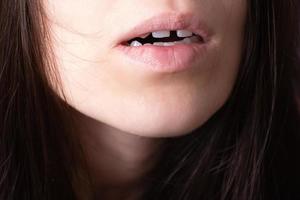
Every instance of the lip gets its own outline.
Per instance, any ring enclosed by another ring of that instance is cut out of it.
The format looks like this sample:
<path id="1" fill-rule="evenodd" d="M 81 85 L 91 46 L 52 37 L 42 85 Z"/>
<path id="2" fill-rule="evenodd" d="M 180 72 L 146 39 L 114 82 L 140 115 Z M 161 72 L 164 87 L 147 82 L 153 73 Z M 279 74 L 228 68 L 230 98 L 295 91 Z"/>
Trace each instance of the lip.
<path id="1" fill-rule="evenodd" d="M 211 39 L 214 34 L 212 30 L 200 19 L 197 16 L 190 13 L 180 13 L 165 13 L 151 17 L 133 27 L 133 28 L 121 36 L 117 44 L 116 48 L 125 56 L 126 60 L 130 62 L 155 72 L 177 72 L 191 68 L 203 57 L 208 48 Z M 124 42 L 131 40 L 133 38 L 155 31 L 161 31 L 163 30 L 188 30 L 202 37 L 203 42 L 187 44 L 177 44 L 173 46 L 153 46 L 155 45 L 133 47 L 124 45 Z"/>

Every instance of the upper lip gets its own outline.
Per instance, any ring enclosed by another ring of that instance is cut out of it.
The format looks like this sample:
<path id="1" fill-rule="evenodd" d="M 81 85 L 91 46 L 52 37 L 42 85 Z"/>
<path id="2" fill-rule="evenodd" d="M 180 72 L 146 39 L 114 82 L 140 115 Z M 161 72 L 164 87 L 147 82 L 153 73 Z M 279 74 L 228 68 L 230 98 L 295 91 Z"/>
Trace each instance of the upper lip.
<path id="1" fill-rule="evenodd" d="M 123 33 L 118 43 L 119 44 L 123 43 L 132 39 L 139 36 L 149 33 L 157 31 L 168 30 L 187 30 L 192 32 L 197 35 L 201 36 L 205 42 L 209 41 L 214 32 L 199 18 L 195 15 L 190 13 L 181 13 L 175 12 L 177 13 L 164 13 L 157 15 L 151 17 L 143 21 L 136 25 L 130 30 L 127 32 Z"/>

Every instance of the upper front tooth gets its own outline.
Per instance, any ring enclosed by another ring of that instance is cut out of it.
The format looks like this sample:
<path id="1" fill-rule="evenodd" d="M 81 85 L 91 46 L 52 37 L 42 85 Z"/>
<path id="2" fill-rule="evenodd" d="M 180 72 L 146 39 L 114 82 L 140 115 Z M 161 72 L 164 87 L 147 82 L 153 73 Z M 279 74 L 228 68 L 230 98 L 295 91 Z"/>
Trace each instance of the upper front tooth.
<path id="1" fill-rule="evenodd" d="M 152 36 L 155 38 L 161 38 L 170 37 L 171 33 L 170 31 L 155 31 L 157 32 L 152 32 Z"/>
<path id="2" fill-rule="evenodd" d="M 180 37 L 189 37 L 193 35 L 193 33 L 189 31 L 185 30 L 177 30 L 176 33 L 177 31 L 177 36 Z"/>

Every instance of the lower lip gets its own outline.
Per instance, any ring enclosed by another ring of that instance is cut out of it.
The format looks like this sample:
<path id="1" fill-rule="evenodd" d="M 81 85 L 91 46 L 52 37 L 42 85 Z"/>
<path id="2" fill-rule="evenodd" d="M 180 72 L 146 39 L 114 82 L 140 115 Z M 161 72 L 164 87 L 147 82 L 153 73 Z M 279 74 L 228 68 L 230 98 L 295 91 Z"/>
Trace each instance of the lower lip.
<path id="1" fill-rule="evenodd" d="M 130 46 L 120 45 L 117 48 L 123 53 L 124 53 L 126 58 L 131 62 L 133 62 L 146 68 L 156 72 L 164 72 L 168 73 L 184 71 L 195 66 L 203 56 L 207 50 L 207 43 L 192 43 L 190 44 L 179 44 L 172 46 L 157 46 L 153 45 L 133 47 Z"/>

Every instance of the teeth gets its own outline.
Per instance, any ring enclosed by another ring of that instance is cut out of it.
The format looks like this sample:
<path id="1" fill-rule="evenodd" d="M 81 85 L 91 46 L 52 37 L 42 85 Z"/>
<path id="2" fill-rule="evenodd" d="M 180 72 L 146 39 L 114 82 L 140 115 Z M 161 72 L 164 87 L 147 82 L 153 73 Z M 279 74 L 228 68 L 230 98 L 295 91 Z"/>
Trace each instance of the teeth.
<path id="1" fill-rule="evenodd" d="M 177 30 L 176 32 L 178 37 L 189 37 L 193 35 L 193 33 L 189 31 L 185 30 Z"/>
<path id="2" fill-rule="evenodd" d="M 162 45 L 165 46 L 172 46 L 176 44 L 173 42 L 166 42 Z"/>
<path id="3" fill-rule="evenodd" d="M 154 42 L 153 45 L 158 46 L 164 46 L 164 42 Z"/>
<path id="4" fill-rule="evenodd" d="M 176 44 L 175 42 L 154 42 L 153 45 L 158 46 L 172 46 Z"/>
<path id="5" fill-rule="evenodd" d="M 155 31 L 157 32 L 152 32 L 153 39 L 154 38 L 163 38 L 170 37 L 171 33 L 170 31 Z"/>
<path id="6" fill-rule="evenodd" d="M 141 45 L 143 44 L 137 41 L 132 41 L 130 45 L 131 46 L 135 47 L 139 46 L 143 46 Z"/>
<path id="7" fill-rule="evenodd" d="M 189 44 L 199 42 L 199 39 L 195 36 L 191 36 L 193 37 L 182 39 L 184 40 L 173 42 L 176 44 Z"/>
<path id="8" fill-rule="evenodd" d="M 188 44 L 195 43 L 200 41 L 198 37 L 196 36 L 191 36 L 193 37 L 185 38 L 183 40 L 172 42 L 154 42 L 153 44 L 149 43 L 145 43 L 144 45 L 141 43 L 137 41 L 136 40 L 131 42 L 130 46 L 134 47 L 143 46 L 148 46 L 152 45 L 159 46 L 171 46 L 179 44 Z"/>
<path id="9" fill-rule="evenodd" d="M 193 41 L 189 38 L 185 38 L 184 40 L 183 38 L 183 43 L 186 44 L 191 44 L 192 42 Z"/>
<path id="10" fill-rule="evenodd" d="M 177 45 L 180 44 L 190 44 L 190 42 L 185 40 L 182 40 L 180 41 L 173 42 Z"/>
<path id="11" fill-rule="evenodd" d="M 155 31 L 157 32 L 152 32 L 152 34 L 153 37 L 156 38 L 163 38 L 170 37 L 171 33 L 171 31 Z M 176 32 L 178 37 L 189 37 L 193 36 L 193 33 L 187 30 L 177 30 Z M 149 33 L 139 36 L 139 38 L 143 38 L 144 39 L 148 37 L 151 33 Z"/>

